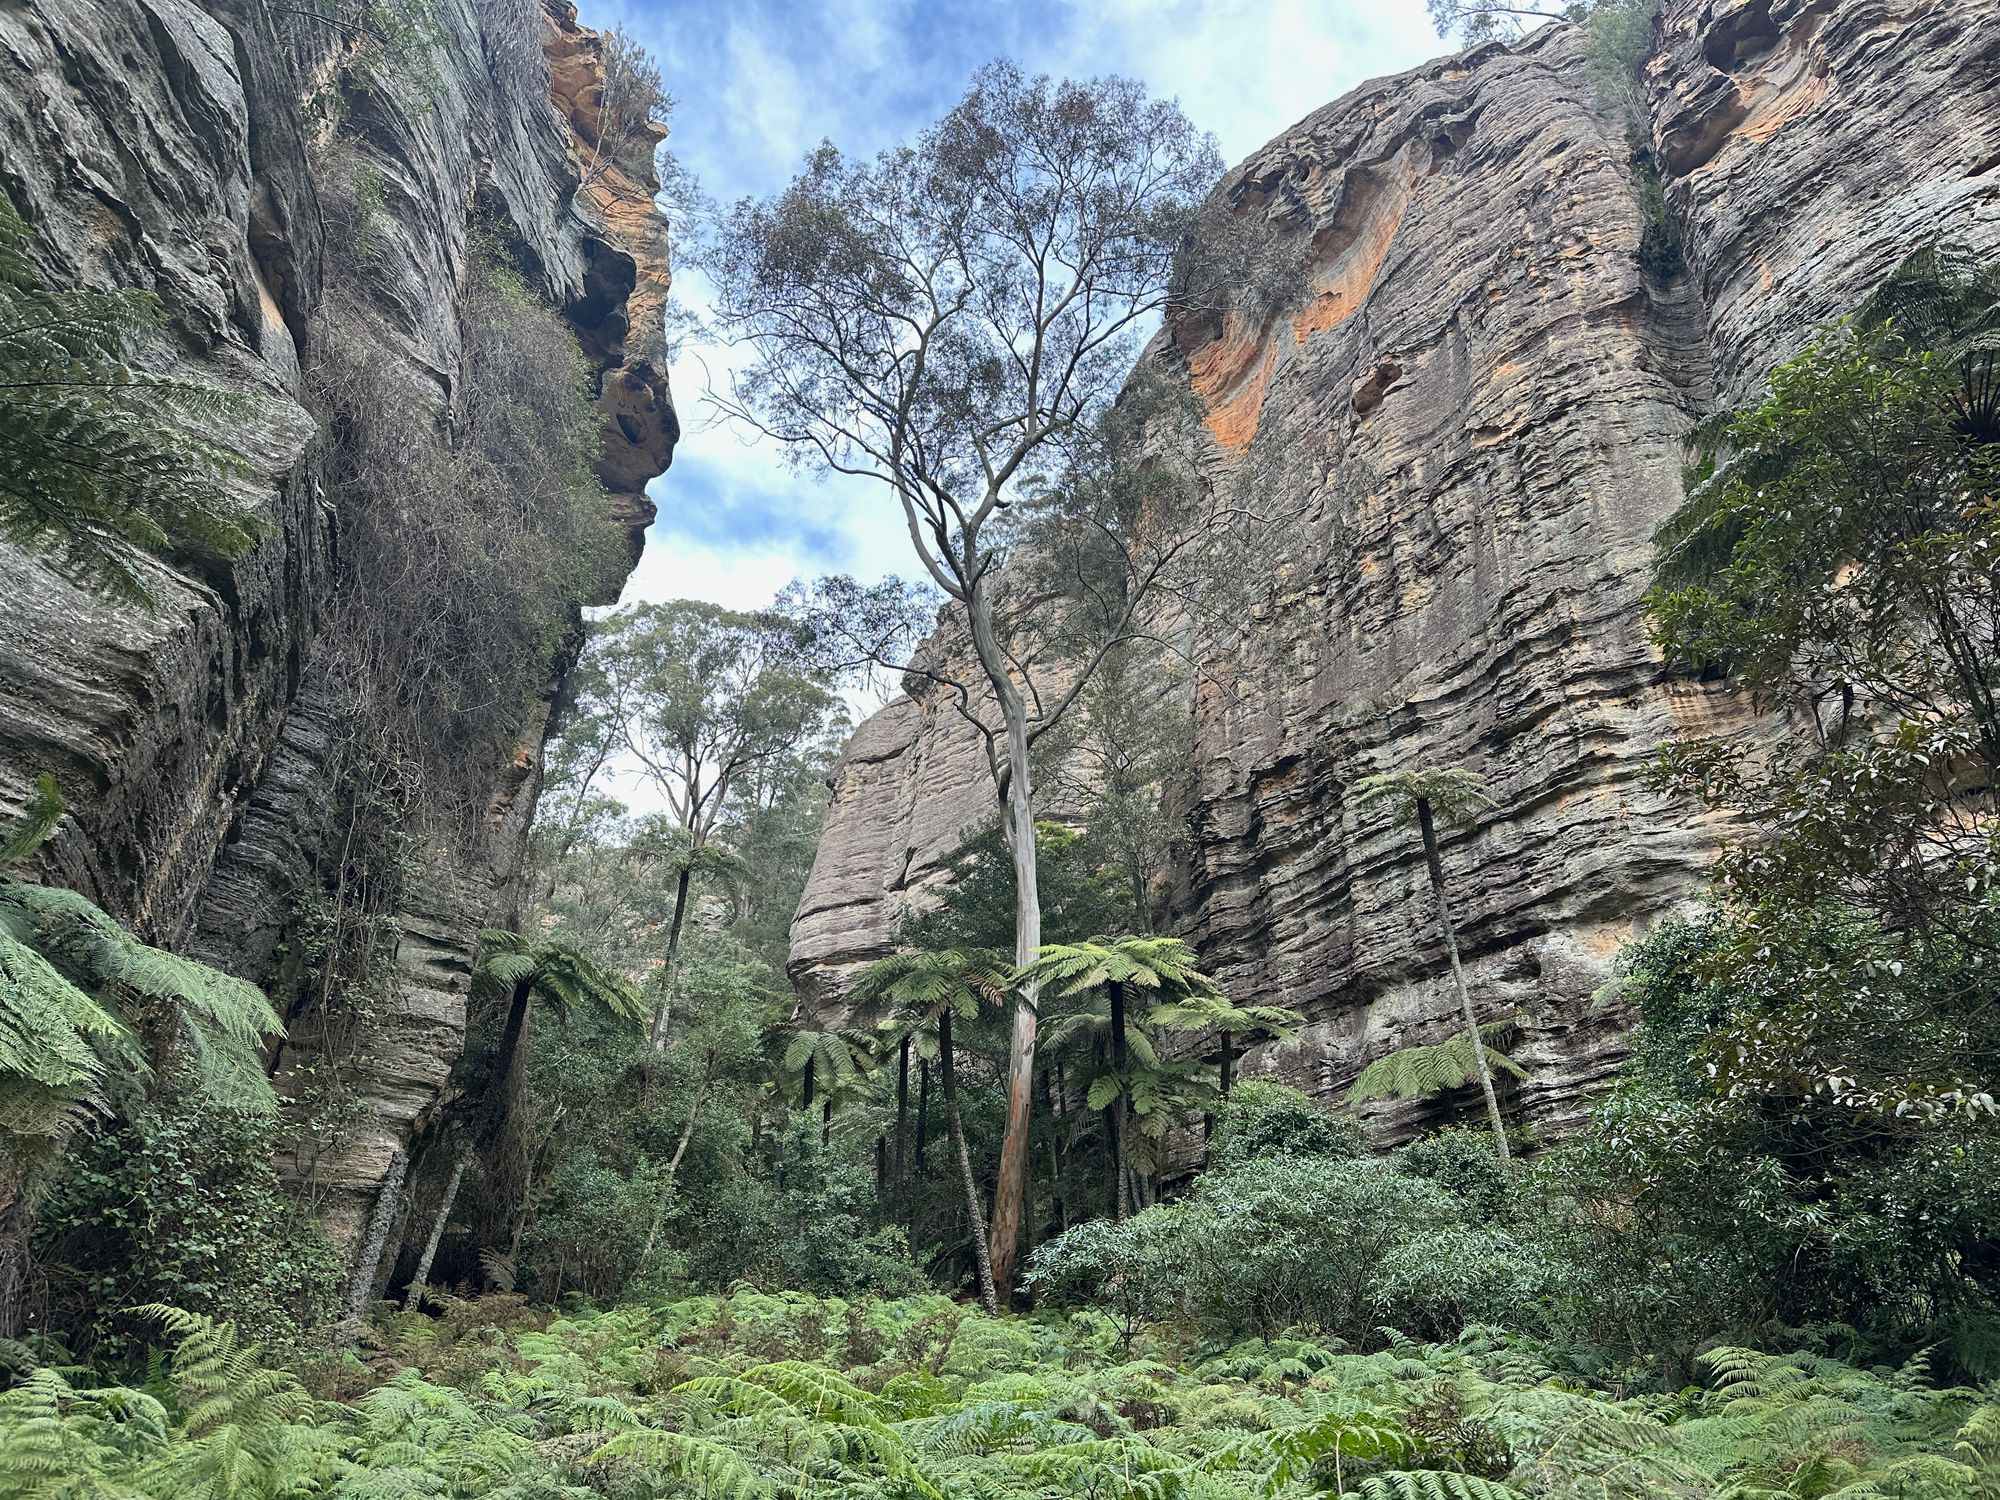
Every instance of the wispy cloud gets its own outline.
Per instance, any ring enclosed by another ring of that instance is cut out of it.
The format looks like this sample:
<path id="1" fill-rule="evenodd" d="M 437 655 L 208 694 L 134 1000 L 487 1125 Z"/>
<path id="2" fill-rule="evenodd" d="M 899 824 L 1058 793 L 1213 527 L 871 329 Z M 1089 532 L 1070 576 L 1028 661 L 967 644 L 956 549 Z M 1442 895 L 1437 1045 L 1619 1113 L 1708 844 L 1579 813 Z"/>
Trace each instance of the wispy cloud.
<path id="1" fill-rule="evenodd" d="M 654 53 L 678 102 L 671 145 L 713 198 L 726 202 L 776 191 L 822 138 L 851 153 L 871 153 L 905 138 L 951 107 L 972 71 L 997 56 L 1010 56 L 1032 70 L 1076 76 L 1120 73 L 1178 99 L 1196 124 L 1216 134 L 1226 159 L 1239 160 L 1310 112 L 1368 78 L 1416 65 L 1441 50 L 1417 0 L 1023 0 L 1010 6 L 985 0 L 727 0 L 581 0 L 581 20 L 592 26 L 624 25 Z M 914 566 L 892 497 L 858 481 L 819 483 L 791 469 L 769 444 L 703 415 L 705 383 L 726 380 L 727 352 L 710 350 L 677 362 L 672 378 L 689 429 L 674 469 L 653 486 L 660 516 L 626 598 L 702 597 L 737 606 L 763 602 L 790 577 L 835 570 L 872 578 Z M 700 302 L 699 277 L 686 277 L 676 292 Z"/>

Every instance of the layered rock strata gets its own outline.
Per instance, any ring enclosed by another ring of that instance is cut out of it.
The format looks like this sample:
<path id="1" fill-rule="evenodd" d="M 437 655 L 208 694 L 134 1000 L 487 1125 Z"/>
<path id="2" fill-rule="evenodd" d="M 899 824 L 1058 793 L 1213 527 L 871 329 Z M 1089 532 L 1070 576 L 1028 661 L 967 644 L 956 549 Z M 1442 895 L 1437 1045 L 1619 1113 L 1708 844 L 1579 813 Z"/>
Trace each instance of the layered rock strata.
<path id="1" fill-rule="evenodd" d="M 574 125 L 569 102 L 593 83 L 574 55 L 596 43 L 560 0 L 432 0 L 409 37 L 344 23 L 342 7 L 276 7 L 254 0 L 23 0 L 0 13 L 0 136 L 5 188 L 36 230 L 43 267 L 54 284 L 153 288 L 169 312 L 167 368 L 247 395 L 255 415 L 209 435 L 247 460 L 241 495 L 267 522 L 267 536 L 240 561 L 175 556 L 156 568 L 159 610 L 124 610 L 75 588 L 44 562 L 0 545 L 0 814 L 21 801 L 36 774 L 54 773 L 73 807 L 38 874 L 81 889 L 144 935 L 262 982 L 290 941 L 328 797 L 325 757 L 334 685 L 315 672 L 315 646 L 328 614 L 336 533 L 327 488 L 335 442 L 310 409 L 301 371 L 334 316 L 355 321 L 337 332 L 377 348 L 411 400 L 447 418 L 463 382 L 458 311 L 476 226 L 496 235 L 536 292 L 564 313 L 598 371 L 604 424 L 600 472 L 636 542 L 652 512 L 643 489 L 670 461 L 678 431 L 663 371 L 631 335 L 635 307 L 656 319 L 666 291 L 664 227 L 650 211 L 651 159 L 619 163 L 620 178 L 641 201 L 616 220 L 577 188 L 591 144 Z M 464 1038 L 469 967 L 479 926 L 508 919 L 550 716 L 567 663 L 556 659 L 543 701 L 523 714 L 514 751 L 495 766 L 483 835 L 438 857 L 398 913 L 392 1000 L 352 1059 L 352 1129 L 305 1175 L 339 1243 L 352 1244 L 387 1167 L 437 1100 Z M 325 258 L 354 248 L 324 243 L 325 143 L 335 132 L 342 171 L 365 176 L 375 197 L 366 296 L 333 304 L 323 295 Z M 308 1066 L 323 1040 L 304 1028 L 278 1058 L 281 1074 Z"/>
<path id="2" fill-rule="evenodd" d="M 1942 237 L 2000 248 L 2000 14 L 1982 0 L 1668 0 L 1632 111 L 1594 78 L 1584 31 L 1556 25 L 1365 86 L 1303 121 L 1227 175 L 1210 202 L 1212 247 L 1258 268 L 1224 313 L 1170 327 L 1146 354 L 1202 398 L 1217 483 L 1251 463 L 1288 529 L 1263 603 L 1232 637 L 1199 642 L 1205 667 L 1191 711 L 1193 837 L 1175 919 L 1235 996 L 1296 1006 L 1310 1018 L 1302 1044 L 1247 1063 L 1335 1101 L 1369 1060 L 1399 1046 L 1440 1041 L 1457 1027 L 1415 837 L 1351 795 L 1362 775 L 1416 764 L 1466 766 L 1490 779 L 1496 806 L 1444 843 L 1469 978 L 1485 1015 L 1522 1018 L 1512 1052 L 1531 1074 L 1514 1107 L 1537 1130 L 1571 1129 L 1622 1052 L 1627 1019 L 1594 1000 L 1622 943 L 1695 891 L 1724 831 L 1647 790 L 1642 771 L 1663 740 L 1689 731 L 1762 732 L 1726 689 L 1669 677 L 1645 632 L 1651 531 L 1680 498 L 1681 437 L 1700 415 L 1753 394 L 1763 374 L 1920 244 Z M 793 933 L 793 972 L 808 1000 L 830 1005 L 854 967 L 881 953 L 903 908 L 928 898 L 964 829 L 991 809 L 983 764 L 952 717 L 905 698 L 862 726 L 835 775 L 833 811 Z M 1650 162 L 1684 247 L 1684 265 L 1664 257 Z M 1437 1111 L 1379 1107 L 1378 1135 L 1396 1139 Z"/>

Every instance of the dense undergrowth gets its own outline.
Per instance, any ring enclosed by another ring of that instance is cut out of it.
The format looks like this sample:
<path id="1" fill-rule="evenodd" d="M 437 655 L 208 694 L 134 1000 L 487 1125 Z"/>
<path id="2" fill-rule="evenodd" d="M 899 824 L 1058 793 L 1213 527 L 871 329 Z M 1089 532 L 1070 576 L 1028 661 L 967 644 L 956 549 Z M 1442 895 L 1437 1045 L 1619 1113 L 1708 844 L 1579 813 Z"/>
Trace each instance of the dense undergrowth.
<path id="1" fill-rule="evenodd" d="M 172 1350 L 133 1385 L 108 1385 L 49 1366 L 0 1397 L 0 1497 L 363 1497 L 842 1496 L 1252 1497 L 1315 1494 L 1373 1497 L 1968 1497 L 2000 1494 L 2000 1391 L 1934 1385 L 1922 1361 L 1871 1371 L 1812 1356 L 1716 1349 L 1703 1358 L 1701 1382 L 1670 1394 L 1635 1396 L 1580 1384 L 1533 1342 L 1474 1326 L 1450 1343 L 1418 1345 L 1393 1335 L 1373 1354 L 1292 1337 L 1208 1345 L 1173 1327 L 1128 1332 L 1099 1312 L 991 1318 L 939 1296 L 853 1302 L 739 1288 L 726 1296 L 549 1316 L 504 1295 L 449 1304 L 442 1318 L 386 1313 L 366 1345 L 290 1372 L 204 1318 L 159 1311 Z"/>

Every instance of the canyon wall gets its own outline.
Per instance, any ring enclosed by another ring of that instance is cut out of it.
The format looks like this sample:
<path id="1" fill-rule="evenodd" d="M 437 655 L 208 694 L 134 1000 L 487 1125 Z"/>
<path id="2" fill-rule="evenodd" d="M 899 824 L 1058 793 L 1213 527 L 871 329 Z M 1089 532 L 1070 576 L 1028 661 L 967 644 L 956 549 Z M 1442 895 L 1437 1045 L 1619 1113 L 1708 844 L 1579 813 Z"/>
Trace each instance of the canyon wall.
<path id="1" fill-rule="evenodd" d="M 651 134 L 578 189 L 595 144 L 603 45 L 561 0 L 439 0 L 418 7 L 278 6 L 255 0 L 23 0 L 0 11 L 0 182 L 29 221 L 50 284 L 155 289 L 169 314 L 162 368 L 242 395 L 249 413 L 206 435 L 247 461 L 236 487 L 267 525 L 265 538 L 240 560 L 177 554 L 152 568 L 158 609 L 124 609 L 76 587 L 47 562 L 0 545 L 0 816 L 20 804 L 38 773 L 56 775 L 72 809 L 34 874 L 81 889 L 145 937 L 263 983 L 301 941 L 299 910 L 330 797 L 325 758 L 340 685 L 316 668 L 341 538 L 328 488 L 342 438 L 321 419 L 306 375 L 316 346 L 333 336 L 373 349 L 405 402 L 449 426 L 466 382 L 460 316 L 478 236 L 490 236 L 535 297 L 563 313 L 592 367 L 602 419 L 600 475 L 636 550 L 651 513 L 644 486 L 667 467 L 679 432 L 654 339 L 634 334 L 636 316 L 657 322 L 667 283 L 665 229 L 652 206 Z M 542 752 L 574 643 L 549 662 L 547 688 L 522 710 L 511 751 L 483 770 L 493 787 L 480 831 L 456 847 L 425 850 L 425 875 L 391 915 L 393 983 L 342 1059 L 350 1120 L 333 1151 L 288 1163 L 340 1244 L 351 1249 L 385 1178 L 439 1099 L 464 1038 L 470 965 L 481 926 L 510 922 Z M 326 231 L 333 174 L 367 185 L 369 246 L 358 295 L 332 300 L 327 269 L 359 249 Z M 325 1037 L 299 1024 L 278 1061 L 281 1087 L 330 1064 Z"/>
<path id="2" fill-rule="evenodd" d="M 1670 677 L 1646 636 L 1651 531 L 1680 498 L 1681 436 L 1704 413 L 1754 395 L 1762 376 L 1920 244 L 1943 237 L 2000 250 L 2000 14 L 1985 0 L 1668 0 L 1629 104 L 1594 71 L 1584 29 L 1557 25 L 1364 86 L 1289 130 L 1226 176 L 1210 204 L 1221 235 L 1250 235 L 1264 275 L 1220 315 L 1168 327 L 1145 357 L 1191 385 L 1205 405 L 1215 477 L 1259 463 L 1271 504 L 1291 518 L 1263 604 L 1232 636 L 1198 642 L 1204 668 L 1185 723 L 1195 759 L 1191 852 L 1175 879 L 1175 922 L 1236 997 L 1298 1006 L 1310 1019 L 1301 1045 L 1247 1062 L 1332 1101 L 1384 1051 L 1443 1039 L 1457 1027 L 1415 837 L 1349 794 L 1361 776 L 1416 764 L 1468 766 L 1489 778 L 1496 805 L 1444 843 L 1470 983 L 1487 1017 L 1519 1016 L 1517 1113 L 1549 1134 L 1572 1128 L 1623 1049 L 1626 1017 L 1594 1000 L 1622 944 L 1695 891 L 1724 830 L 1648 791 L 1641 772 L 1663 740 L 1684 732 L 1763 732 L 1727 688 Z M 908 904 L 935 899 L 943 862 L 993 803 L 981 756 L 953 715 L 906 697 L 861 726 L 835 775 L 833 811 L 793 932 L 793 973 L 809 1006 L 836 1008 L 846 976 L 883 951 Z M 1391 1141 L 1438 1110 L 1374 1106 L 1377 1135 Z"/>

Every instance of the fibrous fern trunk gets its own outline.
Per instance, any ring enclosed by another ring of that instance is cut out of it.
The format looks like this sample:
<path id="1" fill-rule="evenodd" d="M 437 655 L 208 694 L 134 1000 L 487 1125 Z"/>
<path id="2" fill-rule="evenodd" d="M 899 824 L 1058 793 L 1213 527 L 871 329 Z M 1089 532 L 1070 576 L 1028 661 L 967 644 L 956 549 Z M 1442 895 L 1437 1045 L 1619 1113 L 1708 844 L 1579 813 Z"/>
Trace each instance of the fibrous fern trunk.
<path id="1" fill-rule="evenodd" d="M 1112 1129 L 1116 1176 L 1116 1216 L 1121 1221 L 1129 1217 L 1133 1210 L 1132 1179 L 1128 1139 L 1130 1118 L 1127 1098 L 1125 1093 L 1129 1052 L 1126 1033 L 1126 1009 L 1123 983 L 1113 980 L 1106 985 L 1110 1014 L 1110 1036 L 1113 1069 L 1120 1081 L 1120 1091 L 1112 1106 Z"/>
<path id="2" fill-rule="evenodd" d="M 940 1016 L 939 1029 L 940 1072 L 948 1124 L 952 1137 L 966 1199 L 969 1226 L 982 1306 L 989 1314 L 997 1311 L 998 1303 L 987 1235 L 987 1226 L 981 1206 L 979 1192 L 963 1130 L 958 1104 L 954 1055 L 951 1036 L 951 1014 L 948 1007 Z"/>
<path id="3" fill-rule="evenodd" d="M 1415 805 L 1429 879 L 1451 973 L 1470 1040 L 1470 1047 L 1485 1101 L 1499 1159 L 1503 1165 L 1511 1169 L 1511 1153 L 1487 1055 L 1462 968 L 1444 882 L 1440 852 L 1432 810 L 1428 798 L 1417 797 Z"/>
<path id="4" fill-rule="evenodd" d="M 504 1101 L 513 1083 L 517 1067 L 523 1058 L 522 1044 L 531 1007 L 536 980 L 532 975 L 517 982 L 512 993 L 494 1071 L 494 1079 Z"/>
<path id="5" fill-rule="evenodd" d="M 913 1168 L 915 1177 L 920 1181 L 926 1177 L 926 1154 L 929 1141 L 929 1107 L 931 1091 L 931 1072 L 929 1060 L 919 1057 L 919 1087 L 913 1146 Z"/>
<path id="6" fill-rule="evenodd" d="M 900 1212 L 904 1204 L 905 1184 L 905 1150 L 907 1135 L 909 1095 L 909 1066 L 912 1038 L 906 1031 L 900 1042 L 899 1052 L 896 1100 L 896 1117 L 891 1165 L 891 1201 L 895 1211 Z"/>
<path id="7" fill-rule="evenodd" d="M 662 972 L 662 993 L 654 1011 L 649 1029 L 649 1041 L 655 1051 L 663 1050 L 677 978 L 678 958 L 684 927 L 692 873 L 692 858 L 680 870 L 677 878 L 675 900 L 669 928 Z M 647 1064 L 649 1085 L 651 1065 Z"/>

